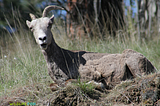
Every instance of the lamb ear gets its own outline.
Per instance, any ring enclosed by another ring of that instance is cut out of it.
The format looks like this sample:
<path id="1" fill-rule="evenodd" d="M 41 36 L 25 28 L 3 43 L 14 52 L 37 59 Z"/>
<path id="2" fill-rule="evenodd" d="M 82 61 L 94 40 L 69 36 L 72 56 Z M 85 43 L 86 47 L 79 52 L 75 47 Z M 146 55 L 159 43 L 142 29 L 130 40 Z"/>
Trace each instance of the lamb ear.
<path id="1" fill-rule="evenodd" d="M 26 23 L 29 28 L 30 28 L 31 22 L 27 20 L 26 19 Z"/>
<path id="2" fill-rule="evenodd" d="M 53 14 L 50 18 L 50 19 L 53 23 L 54 19 L 54 15 Z"/>

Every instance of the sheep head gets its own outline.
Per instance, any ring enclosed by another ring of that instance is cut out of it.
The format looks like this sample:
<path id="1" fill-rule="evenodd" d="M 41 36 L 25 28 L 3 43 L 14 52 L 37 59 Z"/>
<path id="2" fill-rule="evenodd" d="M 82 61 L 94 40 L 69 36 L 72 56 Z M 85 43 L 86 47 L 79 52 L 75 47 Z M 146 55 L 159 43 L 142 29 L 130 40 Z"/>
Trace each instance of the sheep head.
<path id="1" fill-rule="evenodd" d="M 51 32 L 51 28 L 54 20 L 54 15 L 49 18 L 47 17 L 47 13 L 52 10 L 59 9 L 64 9 L 58 6 L 56 6 L 50 5 L 52 6 L 47 6 L 44 10 L 41 18 L 36 18 L 35 15 L 31 14 L 30 15 L 30 16 L 32 20 L 33 21 L 28 21 L 27 19 L 26 23 L 29 28 L 30 28 L 34 35 L 36 41 L 39 45 L 41 49 L 46 50 L 49 44 L 50 46 L 52 39 L 53 36 Z"/>

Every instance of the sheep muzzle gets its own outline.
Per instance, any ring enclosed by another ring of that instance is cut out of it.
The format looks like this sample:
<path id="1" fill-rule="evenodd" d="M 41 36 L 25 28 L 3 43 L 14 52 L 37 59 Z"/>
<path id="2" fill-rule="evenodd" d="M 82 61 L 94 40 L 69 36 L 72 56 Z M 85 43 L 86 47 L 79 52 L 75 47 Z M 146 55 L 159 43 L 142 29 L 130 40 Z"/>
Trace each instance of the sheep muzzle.
<path id="1" fill-rule="evenodd" d="M 40 47 L 45 50 L 47 49 L 47 44 L 41 44 Z"/>

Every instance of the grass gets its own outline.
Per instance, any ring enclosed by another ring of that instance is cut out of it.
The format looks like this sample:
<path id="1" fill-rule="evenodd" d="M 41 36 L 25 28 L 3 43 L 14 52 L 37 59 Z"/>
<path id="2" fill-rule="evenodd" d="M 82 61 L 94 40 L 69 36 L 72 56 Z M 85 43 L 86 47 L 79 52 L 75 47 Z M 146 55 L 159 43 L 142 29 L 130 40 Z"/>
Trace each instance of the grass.
<path id="1" fill-rule="evenodd" d="M 47 80 L 49 81 L 47 70 L 46 63 L 41 53 L 39 48 L 32 39 L 33 39 L 30 34 L 29 36 L 27 32 L 23 35 L 19 33 L 7 37 L 7 34 L 6 37 L 1 39 L 7 39 L 4 41 L 6 41 L 4 46 L 1 46 L 0 73 L 0 80 L 1 78 L 0 85 L 0 94 L 1 96 L 6 93 L 9 89 L 13 89 L 24 85 L 32 84 L 40 82 L 46 82 Z"/>
<path id="2" fill-rule="evenodd" d="M 0 93 L 0 97 L 3 97 L 5 95 L 12 95 L 12 89 L 15 89 L 23 86 L 32 85 L 39 83 L 48 86 L 48 83 L 52 82 L 52 81 L 48 74 L 46 63 L 40 49 L 36 43 L 30 31 L 25 30 L 20 27 L 20 31 L 15 33 L 12 35 L 4 33 L 1 37 L 0 40 Z M 90 39 L 91 38 L 84 39 L 86 38 L 81 38 L 81 40 L 75 39 L 77 40 L 72 40 L 66 36 L 64 29 L 64 28 L 59 25 L 59 26 L 53 28 L 52 30 L 55 40 L 60 47 L 71 50 L 83 50 L 95 52 L 106 53 L 121 53 L 126 49 L 132 49 L 141 53 L 147 57 L 159 71 L 160 67 L 160 51 L 160 47 L 159 36 L 155 33 L 153 33 L 153 39 L 151 40 L 142 40 L 141 44 L 137 39 L 137 32 L 135 31 L 134 35 L 129 35 L 133 37 L 128 37 L 128 31 L 119 33 L 117 33 L 117 37 L 113 39 L 112 37 L 107 37 L 108 35 L 107 34 L 105 39 L 98 38 L 94 38 Z M 85 90 L 86 87 L 89 87 L 84 83 L 82 84 L 80 83 L 81 88 Z"/>
<path id="3" fill-rule="evenodd" d="M 86 94 L 92 94 L 94 92 L 93 89 L 96 88 L 95 85 L 91 84 L 92 83 L 87 84 L 87 82 L 83 82 L 79 79 L 81 78 L 78 78 L 76 83 L 74 83 L 72 84 L 80 88 L 83 93 Z"/>

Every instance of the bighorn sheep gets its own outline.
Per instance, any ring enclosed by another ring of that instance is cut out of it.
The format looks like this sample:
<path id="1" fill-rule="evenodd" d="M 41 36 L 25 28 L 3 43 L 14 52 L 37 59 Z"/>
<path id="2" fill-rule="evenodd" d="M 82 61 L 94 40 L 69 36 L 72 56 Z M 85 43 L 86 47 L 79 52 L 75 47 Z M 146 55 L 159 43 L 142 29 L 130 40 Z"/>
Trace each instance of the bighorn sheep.
<path id="1" fill-rule="evenodd" d="M 60 86 L 65 86 L 65 82 L 70 79 L 76 79 L 80 77 L 80 78 L 85 80 L 86 81 L 102 83 L 106 88 L 109 81 L 110 82 L 114 82 L 118 83 L 120 81 L 136 77 L 138 75 L 147 74 L 156 70 L 149 60 L 146 57 L 139 53 L 129 49 L 124 51 L 122 54 L 117 54 L 97 53 L 82 51 L 80 51 L 76 52 L 64 49 L 58 46 L 55 41 L 51 32 L 51 28 L 53 23 L 54 17 L 54 15 L 50 18 L 47 17 L 47 13 L 51 10 L 58 9 L 64 9 L 58 6 L 49 6 L 44 9 L 43 14 L 41 18 L 37 18 L 32 14 L 30 14 L 32 20 L 31 22 L 27 20 L 26 23 L 33 33 L 36 41 L 39 45 L 41 49 L 47 63 L 49 74 L 52 79 Z"/>

